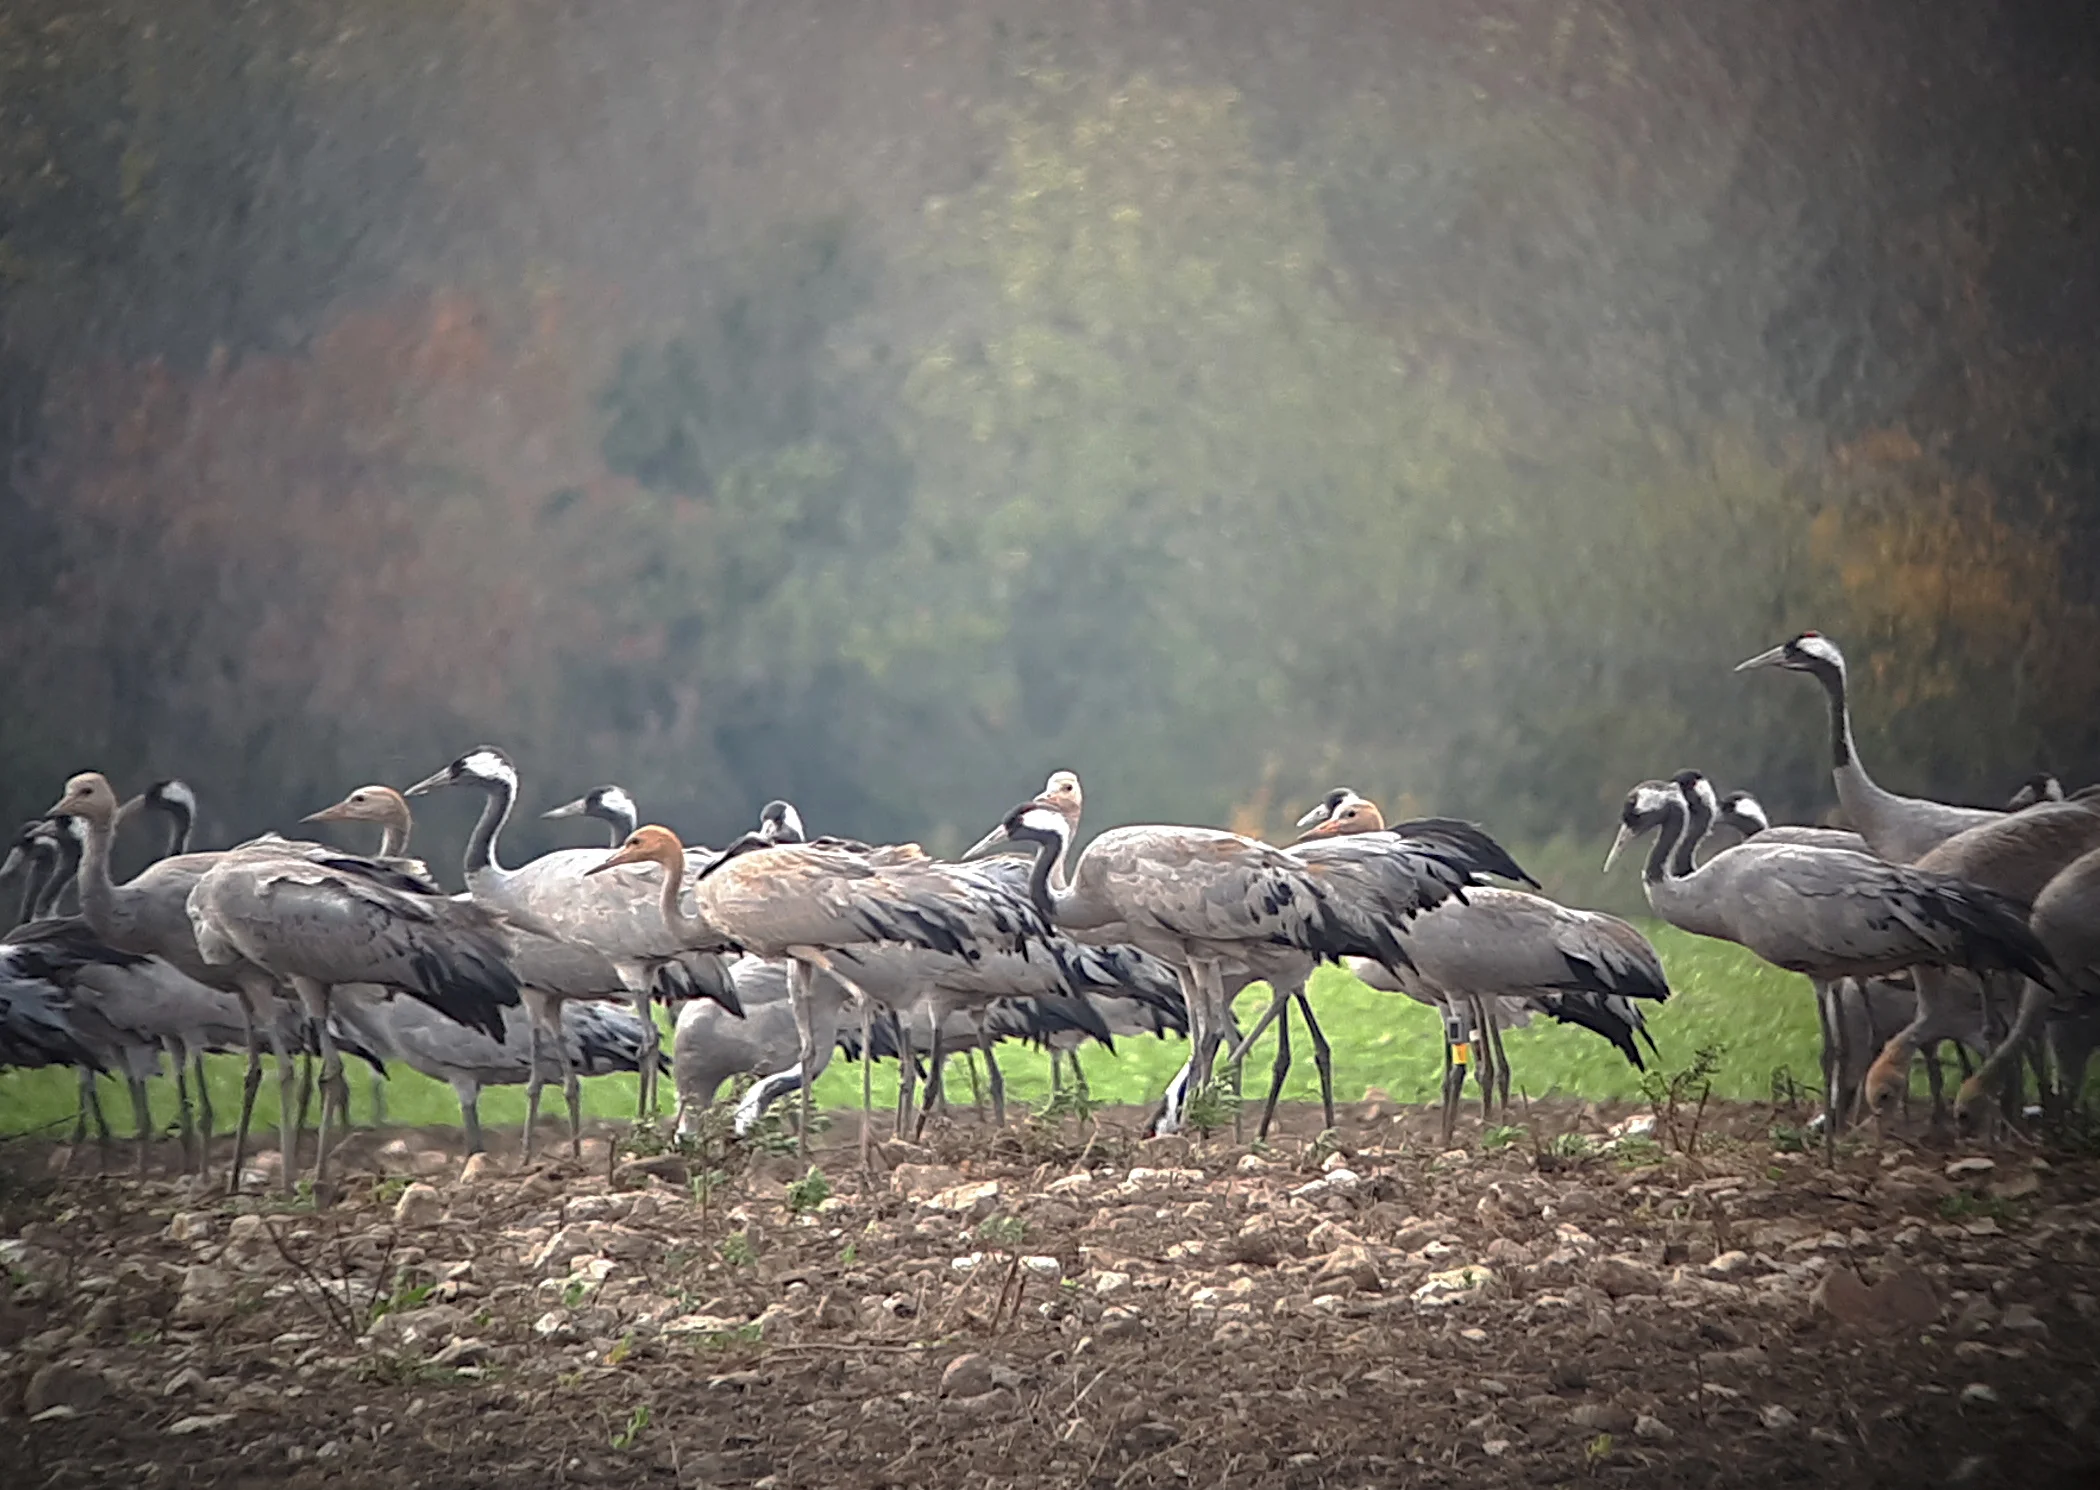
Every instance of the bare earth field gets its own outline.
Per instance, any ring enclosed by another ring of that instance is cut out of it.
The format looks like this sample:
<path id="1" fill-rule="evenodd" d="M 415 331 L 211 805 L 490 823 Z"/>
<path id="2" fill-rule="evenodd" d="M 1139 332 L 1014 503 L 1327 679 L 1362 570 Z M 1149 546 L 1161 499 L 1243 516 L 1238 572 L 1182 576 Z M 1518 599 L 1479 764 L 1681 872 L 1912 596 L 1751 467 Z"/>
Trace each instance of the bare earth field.
<path id="1" fill-rule="evenodd" d="M 1974 1156 L 1866 1140 L 1837 1161 L 1774 1149 L 1767 1106 L 1709 1110 L 1696 1142 L 1574 1153 L 1629 1109 L 1538 1108 L 1531 1139 L 1439 1155 L 1427 1113 L 1373 1102 L 1347 1109 L 1337 1152 L 1312 1141 L 1318 1113 L 1292 1109 L 1264 1155 L 1224 1139 L 1133 1141 L 1137 1112 L 992 1132 L 965 1116 L 920 1149 L 891 1144 L 864 1189 L 847 1116 L 822 1137 L 827 1201 L 782 1157 L 700 1188 L 675 1156 L 612 1163 L 604 1128 L 578 1164 L 493 1155 L 462 1172 L 456 1131 L 417 1129 L 352 1137 L 344 1196 L 323 1213 L 164 1179 L 59 1175 L 65 1151 L 21 1140 L 0 1148 L 7 1296 L 0 1306 L 0 1460 L 6 1485 L 949 1486 L 1429 1486 L 2100 1485 L 2100 1161 L 2021 1146 Z"/>

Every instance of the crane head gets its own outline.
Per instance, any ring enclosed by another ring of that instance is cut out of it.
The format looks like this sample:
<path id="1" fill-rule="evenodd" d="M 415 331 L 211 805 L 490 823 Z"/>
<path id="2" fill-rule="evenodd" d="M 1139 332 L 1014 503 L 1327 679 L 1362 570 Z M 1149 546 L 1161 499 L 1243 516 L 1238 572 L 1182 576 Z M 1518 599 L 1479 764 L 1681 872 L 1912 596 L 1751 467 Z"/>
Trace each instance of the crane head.
<path id="1" fill-rule="evenodd" d="M 1678 787 L 1672 782 L 1650 780 L 1639 783 L 1628 793 L 1622 808 L 1618 832 L 1604 862 L 1607 872 L 1627 845 L 1642 833 L 1661 826 L 1671 801 L 1681 801 Z"/>
<path id="2" fill-rule="evenodd" d="M 677 835 L 666 827 L 651 824 L 639 827 L 605 860 L 585 871 L 586 875 L 595 875 L 625 864 L 652 863 L 660 865 L 667 874 L 683 876 L 685 863 L 683 846 Z"/>
<path id="3" fill-rule="evenodd" d="M 1075 825 L 1083 812 L 1083 793 L 1078 775 L 1070 770 L 1057 770 L 1049 776 L 1043 789 L 1034 800 L 1036 804 L 1054 809 Z"/>
<path id="4" fill-rule="evenodd" d="M 808 840 L 799 811 L 790 803 L 779 798 L 767 803 L 762 809 L 757 830 L 758 835 L 768 844 L 800 844 Z"/>
<path id="5" fill-rule="evenodd" d="M 403 795 L 391 787 L 380 783 L 359 787 L 337 803 L 305 816 L 303 822 L 365 822 L 406 830 L 411 823 L 411 811 Z"/>
<path id="6" fill-rule="evenodd" d="M 416 796 L 444 786 L 461 785 L 477 786 L 486 791 L 505 790 L 515 793 L 518 783 L 515 767 L 505 753 L 497 747 L 484 745 L 474 748 L 441 770 L 409 787 L 404 795 Z"/>
<path id="7" fill-rule="evenodd" d="M 1769 815 L 1751 792 L 1738 790 L 1719 798 L 1717 822 L 1734 829 L 1746 839 L 1770 827 Z"/>
<path id="8" fill-rule="evenodd" d="M 1037 799 L 1015 806 L 1000 823 L 961 856 L 965 861 L 982 858 L 1007 849 L 1047 849 L 1054 853 L 1061 852 L 1069 842 L 1071 829 L 1065 814 Z"/>
<path id="9" fill-rule="evenodd" d="M 1791 670 L 1818 673 L 1835 672 L 1841 675 L 1844 669 L 1844 659 L 1836 644 L 1813 630 L 1803 632 L 1781 645 L 1743 661 L 1734 670 L 1739 672 L 1768 667 L 1781 667 Z"/>
<path id="10" fill-rule="evenodd" d="M 606 784 L 594 788 L 583 796 L 543 812 L 540 817 L 551 820 L 578 817 L 589 817 L 615 825 L 624 831 L 631 832 L 638 819 L 639 814 L 632 797 L 621 787 L 615 784 Z"/>
<path id="11" fill-rule="evenodd" d="M 2006 810 L 2018 812 L 2042 802 L 2064 800 L 2065 794 L 2061 783 L 2052 773 L 2042 772 L 2030 776 L 2008 802 Z"/>
<path id="12" fill-rule="evenodd" d="M 97 772 L 85 772 L 74 775 L 67 781 L 64 792 L 47 814 L 53 817 L 76 817 L 100 826 L 108 826 L 115 822 L 120 809 L 119 800 L 107 778 Z"/>
<path id="13" fill-rule="evenodd" d="M 1378 831 L 1385 827 L 1381 811 L 1375 804 L 1346 788 L 1337 788 L 1320 806 L 1299 820 L 1300 827 L 1312 824 L 1298 841 Z"/>

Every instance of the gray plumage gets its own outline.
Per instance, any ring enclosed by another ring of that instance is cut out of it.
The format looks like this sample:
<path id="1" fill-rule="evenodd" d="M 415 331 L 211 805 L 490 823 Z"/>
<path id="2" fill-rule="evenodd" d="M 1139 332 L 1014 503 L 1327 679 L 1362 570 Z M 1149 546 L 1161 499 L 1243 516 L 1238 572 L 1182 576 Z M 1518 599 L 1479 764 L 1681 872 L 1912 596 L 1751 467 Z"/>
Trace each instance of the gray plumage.
<path id="1" fill-rule="evenodd" d="M 1778 967 L 1826 979 L 1884 974 L 1916 966 L 1964 966 L 2046 976 L 2047 954 L 2028 930 L 2021 906 L 1996 892 L 1947 876 L 1840 849 L 1767 841 L 1761 834 L 1688 870 L 1680 851 L 1696 844 L 1713 820 L 1712 788 L 1694 771 L 1670 783 L 1644 782 L 1631 793 L 1622 816 L 1622 832 L 1660 830 L 1642 877 L 1645 892 L 1655 912 L 1683 930 L 1737 942 Z"/>
<path id="2" fill-rule="evenodd" d="M 1738 665 L 1737 672 L 1774 666 L 1810 674 L 1824 687 L 1829 707 L 1834 781 L 1839 802 L 1849 824 L 1858 831 L 1877 855 L 1902 865 L 1914 862 L 1945 839 L 1968 828 L 2004 816 L 2001 812 L 1897 795 L 1876 784 L 1858 758 L 1850 722 L 1845 661 L 1836 644 L 1812 630 Z"/>

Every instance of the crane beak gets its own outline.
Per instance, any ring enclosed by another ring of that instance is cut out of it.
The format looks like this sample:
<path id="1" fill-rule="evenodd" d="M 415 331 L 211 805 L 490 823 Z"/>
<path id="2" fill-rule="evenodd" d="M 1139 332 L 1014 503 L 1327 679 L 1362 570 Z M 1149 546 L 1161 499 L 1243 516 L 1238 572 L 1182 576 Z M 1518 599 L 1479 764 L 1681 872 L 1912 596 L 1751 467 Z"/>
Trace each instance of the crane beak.
<path id="1" fill-rule="evenodd" d="M 596 875 L 625 864 L 640 862 L 651 857 L 645 850 L 640 850 L 632 845 L 626 845 L 612 853 L 603 861 L 584 872 L 586 876 Z"/>
<path id="2" fill-rule="evenodd" d="M 1757 655 L 1738 664 L 1733 670 L 1738 673 L 1767 667 L 1778 666 L 1784 662 L 1786 651 L 1785 646 L 1779 646 Z"/>
<path id="3" fill-rule="evenodd" d="M 586 815 L 587 799 L 581 798 L 547 810 L 540 815 L 544 819 L 561 819 Z"/>
<path id="4" fill-rule="evenodd" d="M 452 783 L 452 768 L 448 766 L 407 788 L 404 793 L 405 796 L 417 796 Z"/>
<path id="5" fill-rule="evenodd" d="M 1003 822 L 975 843 L 961 855 L 961 861 L 968 861 L 986 857 L 1013 842 L 1012 841 Z"/>
<path id="6" fill-rule="evenodd" d="M 1636 835 L 1634 829 L 1622 823 L 1606 857 L 1603 867 L 1605 871 L 1609 871 L 1625 847 Z"/>
<path id="7" fill-rule="evenodd" d="M 1302 829 L 1311 827 L 1326 820 L 1328 816 L 1327 806 L 1323 803 L 1314 807 L 1296 821 L 1296 826 Z"/>
<path id="8" fill-rule="evenodd" d="M 335 822 L 352 820 L 346 803 L 339 803 L 304 816 L 300 821 L 309 823 L 320 822 Z"/>

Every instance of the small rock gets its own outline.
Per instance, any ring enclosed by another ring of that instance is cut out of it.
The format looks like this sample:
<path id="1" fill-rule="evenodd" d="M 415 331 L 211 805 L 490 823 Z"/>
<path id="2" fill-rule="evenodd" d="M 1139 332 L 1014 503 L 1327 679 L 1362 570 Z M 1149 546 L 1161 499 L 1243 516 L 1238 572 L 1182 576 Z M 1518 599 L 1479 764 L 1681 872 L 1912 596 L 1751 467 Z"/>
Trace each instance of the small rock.
<path id="1" fill-rule="evenodd" d="M 1768 1430 L 1778 1431 L 1794 1427 L 1799 1419 L 1789 1408 L 1781 1404 L 1774 1403 L 1761 1406 L 1758 1411 L 1761 1424 Z"/>
<path id="2" fill-rule="evenodd" d="M 1066 1175 L 1049 1183 L 1045 1188 L 1045 1194 L 1052 1196 L 1068 1196 L 1087 1193 L 1092 1187 L 1094 1182 L 1091 1173 L 1083 1172 Z"/>
<path id="3" fill-rule="evenodd" d="M 1619 1433 L 1632 1431 L 1636 1422 L 1635 1415 L 1626 1408 L 1610 1403 L 1582 1403 L 1569 1410 L 1568 1420 L 1572 1425 L 1596 1432 Z"/>
<path id="4" fill-rule="evenodd" d="M 1135 1308 L 1117 1305 L 1105 1308 L 1095 1330 L 1103 1338 L 1115 1339 L 1130 1338 L 1144 1334 L 1144 1325 L 1142 1317 Z"/>
<path id="5" fill-rule="evenodd" d="M 1062 1275 L 1062 1265 L 1059 1259 L 1054 1256 L 1044 1255 L 1026 1255 L 1019 1260 L 1023 1270 L 1040 1276 L 1054 1278 Z"/>
<path id="6" fill-rule="evenodd" d="M 1095 1274 L 1094 1290 L 1097 1294 L 1110 1295 L 1126 1291 L 1131 1287 L 1131 1277 L 1128 1273 L 1111 1271 Z"/>
<path id="7" fill-rule="evenodd" d="M 468 1156 L 456 1183 L 462 1186 L 478 1184 L 495 1177 L 495 1162 L 487 1152 L 480 1152 Z"/>
<path id="8" fill-rule="evenodd" d="M 186 1367 L 169 1379 L 162 1389 L 162 1395 L 171 1397 L 186 1392 L 201 1392 L 205 1385 L 205 1378 L 196 1367 Z"/>
<path id="9" fill-rule="evenodd" d="M 925 1208 L 974 1220 L 986 1218 L 998 1208 L 1001 1195 L 1000 1182 L 995 1179 L 962 1183 L 946 1188 L 921 1201 Z"/>
<path id="10" fill-rule="evenodd" d="M 2033 1306 L 2025 1303 L 2015 1303 L 2007 1306 L 1999 1320 L 1999 1328 L 2007 1332 L 2045 1335 L 2049 1332 L 2047 1324 L 2040 1319 Z"/>
<path id="11" fill-rule="evenodd" d="M 1624 1256 L 1612 1256 L 1600 1260 L 1594 1267 L 1594 1282 L 1610 1297 L 1617 1298 L 1635 1295 L 1660 1293 L 1666 1280 L 1660 1272 L 1639 1260 Z"/>
<path id="12" fill-rule="evenodd" d="M 967 1418 L 981 1418 L 999 1415 L 1014 1402 L 1013 1394 L 1002 1388 L 994 1388 L 975 1395 L 951 1396 L 946 1407 L 951 1415 Z"/>
<path id="13" fill-rule="evenodd" d="M 1963 1387 L 1959 1395 L 1959 1402 L 1964 1406 L 1992 1406 L 1997 1404 L 2000 1400 L 1995 1390 L 1986 1383 L 1974 1382 Z"/>
<path id="14" fill-rule="evenodd" d="M 651 1181 L 659 1180 L 682 1189 L 690 1184 L 691 1175 L 689 1166 L 681 1156 L 674 1153 L 634 1159 L 622 1163 L 615 1168 L 612 1178 L 614 1186 L 621 1189 L 646 1188 Z"/>
<path id="15" fill-rule="evenodd" d="M 422 1228 L 436 1225 L 444 1216 L 444 1202 L 439 1192 L 428 1183 L 411 1183 L 403 1192 L 396 1203 L 393 1214 L 394 1223 L 399 1227 Z"/>
<path id="16" fill-rule="evenodd" d="M 412 1172 L 427 1179 L 436 1177 L 445 1173 L 450 1167 L 451 1161 L 448 1155 L 439 1150 L 423 1150 L 415 1155 L 410 1165 Z"/>
<path id="17" fill-rule="evenodd" d="M 215 1431 L 233 1422 L 237 1414 L 230 1412 L 192 1415 L 180 1418 L 166 1429 L 167 1434 L 174 1436 L 186 1436 Z"/>
<path id="18" fill-rule="evenodd" d="M 1746 1252 L 1739 1250 L 1729 1250 L 1719 1254 L 1706 1264 L 1703 1270 L 1716 1277 L 1729 1278 L 1750 1266 L 1751 1259 Z"/>
<path id="19" fill-rule="evenodd" d="M 33 1417 L 55 1407 L 66 1407 L 74 1413 L 85 1412 L 100 1403 L 107 1393 L 107 1383 L 99 1373 L 69 1363 L 51 1363 L 40 1368 L 31 1377 L 24 1394 L 24 1411 Z"/>
<path id="20" fill-rule="evenodd" d="M 922 1200 L 940 1193 L 962 1183 L 963 1177 L 960 1171 L 948 1166 L 927 1164 L 901 1163 L 890 1173 L 890 1185 L 892 1192 L 916 1200 Z"/>
<path id="21" fill-rule="evenodd" d="M 1248 1343 L 1252 1337 L 1252 1327 L 1242 1320 L 1228 1320 L 1215 1327 L 1212 1336 L 1212 1343 L 1225 1346 L 1239 1346 Z"/>
<path id="22" fill-rule="evenodd" d="M 999 1384 L 995 1379 L 990 1358 L 980 1353 L 972 1352 L 954 1358 L 944 1370 L 939 1389 L 943 1396 L 972 1397 L 991 1391 Z"/>
<path id="23" fill-rule="evenodd" d="M 577 1332 L 566 1310 L 555 1309 L 544 1312 L 534 1323 L 533 1330 L 535 1335 L 544 1340 L 556 1342 L 576 1339 Z"/>
<path id="24" fill-rule="evenodd" d="M 1257 1154 L 1249 1153 L 1240 1158 L 1236 1166 L 1238 1172 L 1244 1174 L 1257 1174 L 1268 1170 L 1274 1166 Z"/>
<path id="25" fill-rule="evenodd" d="M 179 1243 L 191 1243 L 209 1240 L 212 1232 L 212 1217 L 206 1212 L 179 1212 L 172 1216 L 165 1233 L 166 1239 Z"/>
<path id="26" fill-rule="evenodd" d="M 1148 1419 L 1137 1424 L 1127 1431 L 1125 1438 L 1130 1448 L 1138 1454 L 1148 1454 L 1171 1446 L 1181 1439 L 1180 1430 L 1171 1424 L 1152 1419 Z"/>
<path id="27" fill-rule="evenodd" d="M 1637 1415 L 1633 1431 L 1637 1437 L 1657 1441 L 1666 1441 L 1675 1438 L 1675 1432 L 1658 1418 L 1648 1414 Z"/>
<path id="28" fill-rule="evenodd" d="M 1496 1281 L 1493 1270 L 1482 1266 L 1472 1266 L 1430 1274 L 1410 1295 L 1419 1308 L 1436 1308 L 1457 1305 L 1479 1297 L 1493 1287 Z"/>
<path id="29" fill-rule="evenodd" d="M 180 1326 L 198 1327 L 219 1323 L 232 1316 L 235 1305 L 232 1278 L 217 1267 L 204 1264 L 193 1264 L 185 1270 L 172 1317 L 173 1322 Z"/>
<path id="30" fill-rule="evenodd" d="M 1996 1168 L 1995 1160 L 1981 1156 L 1970 1156 L 1951 1161 L 1944 1167 L 1944 1175 L 1951 1180 L 1959 1180 L 1992 1173 Z"/>
<path id="31" fill-rule="evenodd" d="M 1499 1458 L 1506 1454 L 1512 1446 L 1512 1442 L 1504 1438 L 1491 1438 L 1483 1441 L 1482 1450 L 1491 1458 Z"/>
<path id="32" fill-rule="evenodd" d="M 446 1368 L 480 1364 L 486 1361 L 491 1350 L 486 1341 L 476 1337 L 460 1337 L 455 1335 L 429 1360 L 433 1367 Z"/>
<path id="33" fill-rule="evenodd" d="M 228 1227 L 224 1252 L 230 1260 L 248 1261 L 275 1251 L 266 1218 L 260 1214 L 247 1213 L 233 1217 Z"/>
<path id="34" fill-rule="evenodd" d="M 2036 1194 L 2041 1186 L 2040 1178 L 2034 1171 L 2028 1170 L 2005 1179 L 1994 1181 L 1986 1186 L 1986 1193 L 1993 1198 L 2007 1201 L 2021 1199 Z"/>

